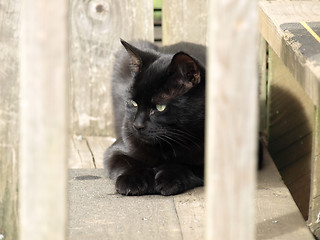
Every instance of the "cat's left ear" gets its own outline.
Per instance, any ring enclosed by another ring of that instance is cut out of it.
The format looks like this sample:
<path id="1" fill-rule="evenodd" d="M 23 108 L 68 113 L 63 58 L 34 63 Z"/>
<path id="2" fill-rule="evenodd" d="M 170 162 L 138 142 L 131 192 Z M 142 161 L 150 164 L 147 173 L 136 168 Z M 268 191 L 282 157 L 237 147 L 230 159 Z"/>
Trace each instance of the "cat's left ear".
<path id="1" fill-rule="evenodd" d="M 201 78 L 200 74 L 200 70 L 198 66 L 196 61 L 190 56 L 187 54 L 183 52 L 179 52 L 173 56 L 169 69 L 170 72 L 173 73 L 179 74 L 179 79 L 183 81 L 185 85 L 189 86 L 190 88 L 200 83 Z"/>
<path id="2" fill-rule="evenodd" d="M 132 72 L 132 73 L 136 74 L 140 71 L 142 64 L 142 60 L 140 56 L 140 50 L 137 48 L 128 43 L 122 39 L 120 39 L 120 40 L 122 44 L 123 45 L 130 56 L 130 69 Z"/>

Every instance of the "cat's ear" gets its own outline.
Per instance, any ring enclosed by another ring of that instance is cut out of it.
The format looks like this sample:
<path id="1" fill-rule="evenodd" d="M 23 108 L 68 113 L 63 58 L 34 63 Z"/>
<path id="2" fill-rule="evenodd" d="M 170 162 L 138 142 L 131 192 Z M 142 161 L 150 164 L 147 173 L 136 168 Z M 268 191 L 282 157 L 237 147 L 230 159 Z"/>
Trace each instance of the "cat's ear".
<path id="1" fill-rule="evenodd" d="M 169 72 L 177 74 L 177 80 L 179 80 L 180 84 L 185 85 L 184 87 L 189 88 L 188 90 L 194 86 L 200 83 L 201 78 L 200 74 L 200 70 L 198 66 L 196 61 L 190 56 L 187 54 L 183 52 L 179 52 L 173 56 L 171 63 L 169 67 Z"/>
<path id="2" fill-rule="evenodd" d="M 196 60 L 184 52 L 180 52 L 174 55 L 168 68 L 168 74 L 169 76 L 166 83 L 161 91 L 154 97 L 154 101 L 159 102 L 169 100 L 181 96 L 189 91 L 195 86 L 199 84 L 201 80 L 200 68 Z"/>
<path id="3" fill-rule="evenodd" d="M 122 39 L 120 39 L 120 40 L 122 44 L 123 45 L 130 56 L 130 70 L 135 74 L 136 74 L 140 71 L 142 64 L 142 60 L 140 56 L 140 52 L 142 52 L 137 48 L 131 45 Z"/>

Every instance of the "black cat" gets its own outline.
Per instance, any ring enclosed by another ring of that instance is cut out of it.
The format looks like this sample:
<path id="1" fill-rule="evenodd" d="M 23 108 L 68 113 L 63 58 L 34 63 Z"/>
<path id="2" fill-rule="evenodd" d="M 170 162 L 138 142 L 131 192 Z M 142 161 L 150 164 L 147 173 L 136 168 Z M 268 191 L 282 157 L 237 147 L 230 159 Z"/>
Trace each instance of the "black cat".
<path id="1" fill-rule="evenodd" d="M 116 181 L 115 186 L 118 193 L 125 195 L 159 194 L 166 195 L 178 194 L 192 188 L 203 185 L 204 153 L 205 87 L 205 68 L 206 50 L 204 46 L 188 43 L 180 43 L 165 47 L 160 47 L 145 41 L 139 41 L 132 45 L 122 40 L 120 40 L 125 49 L 120 51 L 116 57 L 112 86 L 115 121 L 117 140 L 104 154 L 104 165 L 108 176 Z"/>

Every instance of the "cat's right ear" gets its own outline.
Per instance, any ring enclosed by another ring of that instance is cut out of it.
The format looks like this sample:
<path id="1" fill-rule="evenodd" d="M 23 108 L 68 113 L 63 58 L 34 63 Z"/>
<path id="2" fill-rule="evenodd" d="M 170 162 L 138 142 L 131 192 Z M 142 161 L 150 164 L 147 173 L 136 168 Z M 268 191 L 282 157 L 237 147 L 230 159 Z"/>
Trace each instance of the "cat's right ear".
<path id="1" fill-rule="evenodd" d="M 140 56 L 139 57 L 140 50 L 133 46 L 128 43 L 122 39 L 120 39 L 121 44 L 125 47 L 126 51 L 129 53 L 130 59 L 130 69 L 133 74 L 137 74 L 140 70 L 142 65 L 142 60 Z"/>

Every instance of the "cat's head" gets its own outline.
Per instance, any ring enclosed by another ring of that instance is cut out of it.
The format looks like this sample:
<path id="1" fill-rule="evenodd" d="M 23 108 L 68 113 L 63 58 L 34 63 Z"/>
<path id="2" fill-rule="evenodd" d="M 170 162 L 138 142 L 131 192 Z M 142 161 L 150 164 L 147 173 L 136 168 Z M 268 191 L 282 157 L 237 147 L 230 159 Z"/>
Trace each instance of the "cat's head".
<path id="1" fill-rule="evenodd" d="M 132 81 L 127 96 L 127 130 L 137 138 L 146 143 L 153 144 L 165 142 L 170 144 L 174 143 L 178 144 L 188 140 L 185 138 L 197 138 L 203 135 L 204 119 L 205 69 L 199 62 L 187 53 L 183 52 L 178 52 L 174 54 L 165 54 L 152 50 L 143 50 L 135 47 L 122 40 L 121 42 L 129 54 L 130 62 L 130 70 L 132 74 Z"/>

